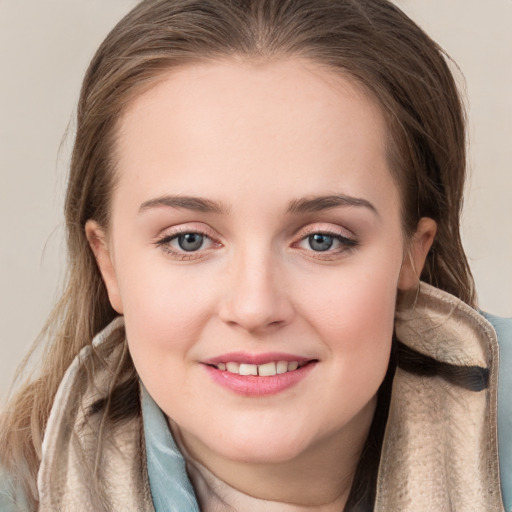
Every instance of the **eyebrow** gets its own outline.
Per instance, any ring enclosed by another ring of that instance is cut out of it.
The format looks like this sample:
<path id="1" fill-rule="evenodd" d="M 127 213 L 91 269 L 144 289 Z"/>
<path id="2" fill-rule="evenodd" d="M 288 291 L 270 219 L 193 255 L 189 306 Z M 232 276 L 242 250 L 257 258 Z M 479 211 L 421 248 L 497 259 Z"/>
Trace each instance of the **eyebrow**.
<path id="1" fill-rule="evenodd" d="M 183 196 L 174 196 L 166 195 L 146 201 L 139 207 L 139 213 L 155 208 L 164 206 L 167 207 L 181 209 L 186 209 L 206 213 L 226 214 L 229 210 L 229 209 L 221 203 L 203 198 L 199 197 Z"/>
<path id="2" fill-rule="evenodd" d="M 316 212 L 336 208 L 341 206 L 354 207 L 362 207 L 368 209 L 378 216 L 380 216 L 379 212 L 373 204 L 366 199 L 340 194 L 335 195 L 321 196 L 309 198 L 302 198 L 291 202 L 288 208 L 288 213 L 307 213 Z"/>
<path id="3" fill-rule="evenodd" d="M 312 213 L 335 208 L 342 206 L 347 207 L 362 207 L 368 209 L 379 217 L 379 212 L 372 203 L 363 198 L 359 198 L 342 194 L 320 196 L 309 198 L 301 198 L 290 202 L 287 211 L 288 214 Z M 161 206 L 179 209 L 186 209 L 204 213 L 226 214 L 229 213 L 229 208 L 220 202 L 215 201 L 199 197 L 187 196 L 178 196 L 166 195 L 143 202 L 139 209 L 139 213 Z"/>

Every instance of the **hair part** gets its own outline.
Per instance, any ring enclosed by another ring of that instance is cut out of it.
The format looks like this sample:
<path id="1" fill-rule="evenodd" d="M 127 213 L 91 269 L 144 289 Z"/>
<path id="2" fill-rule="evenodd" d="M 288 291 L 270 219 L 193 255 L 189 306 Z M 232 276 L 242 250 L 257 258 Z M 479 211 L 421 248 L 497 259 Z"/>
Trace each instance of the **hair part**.
<path id="1" fill-rule="evenodd" d="M 465 115 L 461 101 L 444 53 L 414 22 L 387 0 L 143 0 L 111 31 L 94 56 L 84 79 L 77 111 L 77 129 L 70 170 L 65 206 L 68 253 L 68 283 L 40 338 L 46 347 L 39 374 L 14 395 L 0 419 L 0 459 L 16 475 L 32 503 L 37 504 L 36 475 L 40 460 L 42 438 L 55 393 L 65 371 L 79 351 L 117 315 L 109 303 L 106 289 L 87 241 L 84 227 L 87 220 L 93 219 L 103 226 L 108 227 L 112 197 L 116 184 L 116 136 L 120 118 L 131 101 L 173 68 L 213 59 L 240 58 L 248 60 L 303 57 L 351 77 L 374 97 L 386 118 L 388 129 L 388 158 L 402 198 L 402 224 L 407 237 L 412 236 L 421 217 L 430 217 L 437 222 L 437 235 L 420 278 L 475 306 L 473 282 L 460 237 L 459 227 L 466 167 Z M 123 402 L 112 400 L 109 413 L 116 418 L 123 417 Z"/>

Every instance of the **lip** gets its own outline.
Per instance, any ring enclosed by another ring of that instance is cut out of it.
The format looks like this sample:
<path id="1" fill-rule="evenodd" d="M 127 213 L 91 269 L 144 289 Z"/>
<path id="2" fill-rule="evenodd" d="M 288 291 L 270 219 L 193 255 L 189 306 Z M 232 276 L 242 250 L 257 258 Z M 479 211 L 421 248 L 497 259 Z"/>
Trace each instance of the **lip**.
<path id="1" fill-rule="evenodd" d="M 237 394 L 250 397 L 258 397 L 275 395 L 298 384 L 307 377 L 317 364 L 319 360 L 311 360 L 294 356 L 290 359 L 273 359 L 275 353 L 270 360 L 271 361 L 281 360 L 296 361 L 309 361 L 305 365 L 293 371 L 269 376 L 240 375 L 224 370 L 220 370 L 212 365 L 217 363 L 226 361 L 226 359 L 220 358 L 211 359 L 211 363 L 203 363 L 202 366 L 215 383 Z M 265 364 L 269 360 L 266 355 L 252 357 L 250 361 L 246 358 L 239 360 L 228 359 L 228 361 L 252 364 Z M 263 362 L 256 363 L 255 360 Z"/>
<path id="2" fill-rule="evenodd" d="M 244 352 L 232 352 L 215 357 L 202 361 L 204 364 L 211 365 L 215 365 L 222 363 L 231 362 L 260 365 L 275 361 L 285 361 L 289 362 L 294 361 L 301 362 L 310 361 L 313 359 L 301 356 L 285 353 L 271 352 L 273 353 L 252 354 Z"/>

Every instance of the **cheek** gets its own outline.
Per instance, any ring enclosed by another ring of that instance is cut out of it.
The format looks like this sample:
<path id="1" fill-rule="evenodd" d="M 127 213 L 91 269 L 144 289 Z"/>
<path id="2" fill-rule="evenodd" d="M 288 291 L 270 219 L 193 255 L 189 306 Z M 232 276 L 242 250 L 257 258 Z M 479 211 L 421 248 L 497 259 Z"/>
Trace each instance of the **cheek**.
<path id="1" fill-rule="evenodd" d="M 376 290 L 375 281 L 365 286 L 360 286 L 351 293 L 347 294 L 336 310 L 331 312 L 332 321 L 331 332 L 332 333 L 334 358 L 347 367 L 348 372 L 356 371 L 360 379 L 364 382 L 365 377 L 376 374 L 383 376 L 387 367 L 393 332 L 396 295 L 395 290 L 387 288 Z"/>
<path id="2" fill-rule="evenodd" d="M 199 338 L 211 315 L 211 309 L 214 302 L 210 287 L 201 286 L 204 281 L 200 276 L 193 277 L 187 269 L 173 269 L 163 261 L 150 263 L 132 254 L 132 258 L 122 262 L 122 269 L 119 273 L 119 283 L 123 303 L 127 340 L 134 363 L 141 378 L 146 385 L 153 383 L 174 381 L 177 386 L 184 386 L 185 372 L 193 362 L 190 356 L 191 350 Z"/>
<path id="3" fill-rule="evenodd" d="M 323 340 L 335 366 L 339 389 L 347 390 L 357 402 L 363 403 L 376 392 L 387 370 L 393 334 L 396 299 L 396 289 L 400 265 L 401 257 L 399 253 L 389 260 L 389 264 L 377 269 L 372 265 L 366 266 L 358 265 L 342 270 L 334 277 L 325 282 L 323 287 L 314 287 L 309 289 L 308 308 L 304 300 L 303 312 Z M 375 271 L 367 271 L 372 267 Z M 323 293 L 318 292 L 323 288 Z"/>
<path id="4" fill-rule="evenodd" d="M 349 264 L 326 275 L 317 280 L 315 286 L 301 286 L 304 314 L 316 318 L 318 327 L 334 333 L 347 333 L 342 337 L 349 345 L 363 339 L 369 342 L 376 336 L 364 336 L 365 333 L 392 333 L 393 328 L 398 276 L 400 271 L 401 256 L 398 252 L 385 265 L 375 266 L 381 263 L 377 257 L 374 265 L 371 258 L 361 261 L 354 260 L 354 264 Z"/>

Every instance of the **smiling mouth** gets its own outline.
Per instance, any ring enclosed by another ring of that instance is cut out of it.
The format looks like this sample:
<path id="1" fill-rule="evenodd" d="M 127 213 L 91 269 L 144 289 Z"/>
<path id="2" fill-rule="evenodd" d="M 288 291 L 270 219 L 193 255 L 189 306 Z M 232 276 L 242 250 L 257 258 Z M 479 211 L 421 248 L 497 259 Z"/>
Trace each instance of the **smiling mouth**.
<path id="1" fill-rule="evenodd" d="M 268 377 L 293 372 L 303 367 L 312 363 L 317 362 L 317 360 L 311 360 L 309 361 L 280 361 L 270 362 L 258 365 L 254 364 L 231 362 L 222 362 L 215 364 L 209 364 L 209 366 L 221 371 L 243 376 L 255 376 Z"/>

